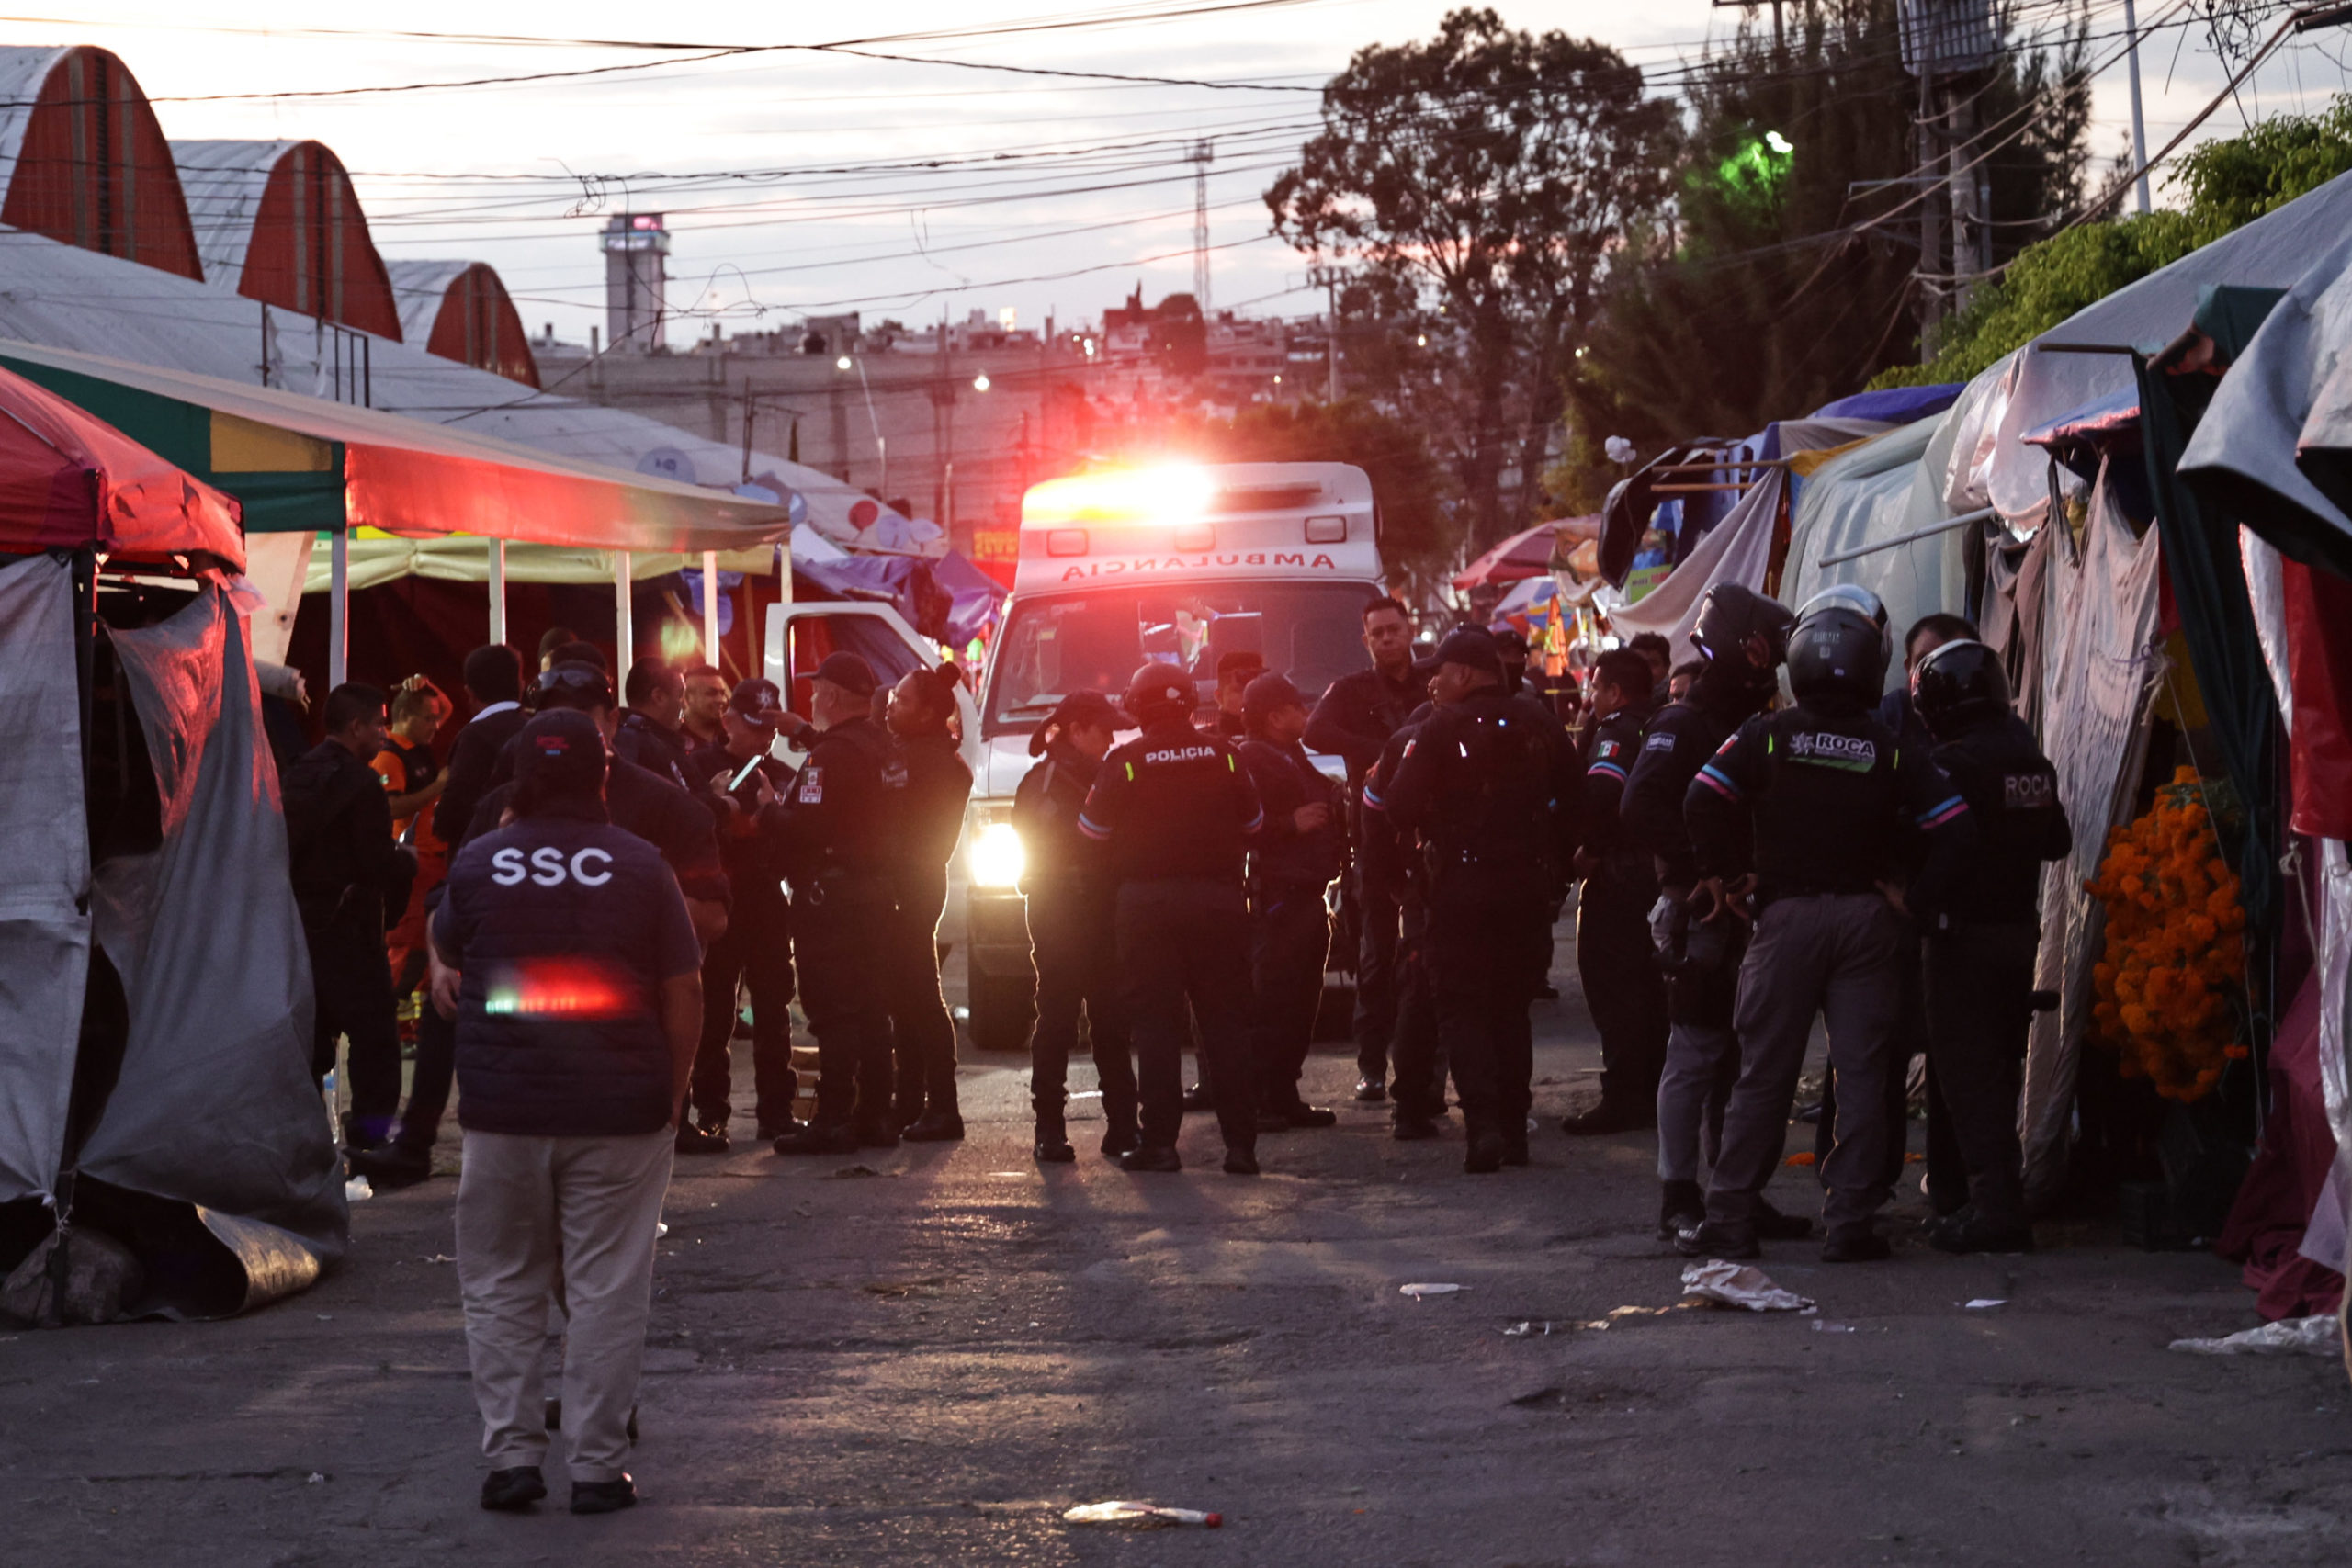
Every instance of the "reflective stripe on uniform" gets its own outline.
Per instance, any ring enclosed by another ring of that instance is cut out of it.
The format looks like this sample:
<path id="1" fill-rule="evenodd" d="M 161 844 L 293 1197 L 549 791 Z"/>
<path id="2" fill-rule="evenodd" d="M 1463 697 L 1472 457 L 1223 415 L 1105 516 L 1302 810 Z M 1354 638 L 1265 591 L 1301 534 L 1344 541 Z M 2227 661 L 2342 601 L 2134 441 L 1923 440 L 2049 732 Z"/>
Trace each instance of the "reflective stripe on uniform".
<path id="1" fill-rule="evenodd" d="M 1962 796 L 1955 795 L 1917 818 L 1917 826 L 1924 829 L 1939 827 L 1966 813 L 1967 807 Z"/>

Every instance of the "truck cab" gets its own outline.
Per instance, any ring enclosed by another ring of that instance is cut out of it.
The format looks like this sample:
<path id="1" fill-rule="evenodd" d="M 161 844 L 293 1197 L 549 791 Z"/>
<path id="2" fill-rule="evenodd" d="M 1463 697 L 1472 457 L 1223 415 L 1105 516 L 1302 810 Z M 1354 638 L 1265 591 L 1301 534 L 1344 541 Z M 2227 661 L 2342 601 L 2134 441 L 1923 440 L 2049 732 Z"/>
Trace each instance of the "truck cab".
<path id="1" fill-rule="evenodd" d="M 1032 1019 L 1035 979 L 1019 880 L 1026 854 L 1009 817 L 1015 787 L 1035 761 L 1027 750 L 1032 731 L 1071 692 L 1094 689 L 1116 700 L 1146 660 L 1162 660 L 1185 669 L 1210 701 L 1218 658 L 1232 650 L 1254 650 L 1314 704 L 1335 679 L 1369 664 L 1362 639 L 1362 607 L 1383 593 L 1374 497 L 1364 472 L 1336 462 L 1170 466 L 1082 475 L 1039 483 L 1024 496 L 1013 592 L 994 641 L 978 706 L 978 760 L 964 840 L 970 1021 L 975 1044 L 986 1049 L 1023 1049 Z M 1343 773 L 1339 758 L 1316 759 L 1335 778 Z"/>

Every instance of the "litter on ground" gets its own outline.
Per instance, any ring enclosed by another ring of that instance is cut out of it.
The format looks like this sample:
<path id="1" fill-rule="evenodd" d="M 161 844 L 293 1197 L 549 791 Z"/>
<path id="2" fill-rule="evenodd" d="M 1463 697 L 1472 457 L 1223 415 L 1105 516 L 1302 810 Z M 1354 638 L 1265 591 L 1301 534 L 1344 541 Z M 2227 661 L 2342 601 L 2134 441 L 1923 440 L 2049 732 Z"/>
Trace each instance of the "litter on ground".
<path id="1" fill-rule="evenodd" d="M 1719 1259 L 1687 1266 L 1681 1276 L 1685 1294 L 1757 1312 L 1801 1310 L 1815 1303 L 1810 1300 L 1776 1286 L 1758 1268 Z"/>

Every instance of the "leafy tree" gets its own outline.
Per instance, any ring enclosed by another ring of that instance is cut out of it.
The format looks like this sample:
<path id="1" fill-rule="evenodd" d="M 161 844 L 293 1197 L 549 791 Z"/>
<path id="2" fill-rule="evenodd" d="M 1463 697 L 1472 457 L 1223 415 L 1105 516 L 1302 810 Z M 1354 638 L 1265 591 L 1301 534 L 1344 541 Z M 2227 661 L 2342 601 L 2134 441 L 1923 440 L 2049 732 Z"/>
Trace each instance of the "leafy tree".
<path id="1" fill-rule="evenodd" d="M 1433 352 L 1408 376 L 1416 402 L 1445 410 L 1437 435 L 1462 486 L 1472 546 L 1495 541 L 1525 517 L 1533 485 L 1505 496 L 1505 468 L 1533 478 L 1558 415 L 1568 359 L 1588 329 L 1609 258 L 1665 198 L 1678 122 L 1672 104 L 1645 96 L 1640 72 L 1607 45 L 1553 33 L 1513 31 L 1490 9 L 1452 12 L 1430 42 L 1364 48 L 1323 91 L 1322 130 L 1265 194 L 1276 232 L 1311 257 L 1319 278 L 1346 279 L 1351 307 L 1371 307 L 1391 342 Z"/>
<path id="2" fill-rule="evenodd" d="M 2280 115 L 2257 124 L 2237 137 L 2206 142 L 2184 155 L 2165 184 L 2186 198 L 2182 208 L 2082 225 L 2021 251 L 1996 283 L 1983 289 L 1952 324 L 1939 355 L 1924 366 L 1893 367 L 1878 376 L 1872 386 L 1922 385 L 1969 378 L 2097 300 L 2352 170 L 2352 97 L 2341 96 L 2316 116 Z"/>
<path id="3" fill-rule="evenodd" d="M 1640 265 L 1614 271 L 1588 354 L 1574 367 L 1568 457 L 1549 479 L 1559 504 L 1578 512 L 1597 505 L 1615 472 L 1598 450 L 1606 435 L 1623 434 L 1643 448 L 1705 434 L 1734 437 L 1851 391 L 1885 366 L 1916 354 L 1917 232 L 1917 83 L 1902 69 L 1895 0 L 1809 0 L 1792 17 L 1784 46 L 1750 26 L 1720 55 L 1701 62 L 1688 89 L 1694 120 L 1670 223 L 1651 233 Z M 2058 50 L 2015 49 L 1968 87 L 1986 158 L 1996 259 L 2010 254 L 2073 208 L 2079 195 L 2088 102 L 2078 28 Z"/>

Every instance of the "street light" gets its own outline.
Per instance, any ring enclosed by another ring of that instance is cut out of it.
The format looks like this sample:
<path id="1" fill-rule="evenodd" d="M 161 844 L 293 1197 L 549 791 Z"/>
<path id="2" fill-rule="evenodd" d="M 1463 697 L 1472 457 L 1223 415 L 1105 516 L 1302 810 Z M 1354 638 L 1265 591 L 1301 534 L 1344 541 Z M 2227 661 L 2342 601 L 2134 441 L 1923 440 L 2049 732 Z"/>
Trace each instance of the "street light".
<path id="1" fill-rule="evenodd" d="M 973 387 L 976 391 L 984 393 L 989 390 L 991 384 L 990 379 L 984 371 L 976 376 L 972 383 Z"/>
<path id="2" fill-rule="evenodd" d="M 851 357 L 846 355 L 837 357 L 836 364 L 837 371 L 846 372 L 853 367 Z"/>

